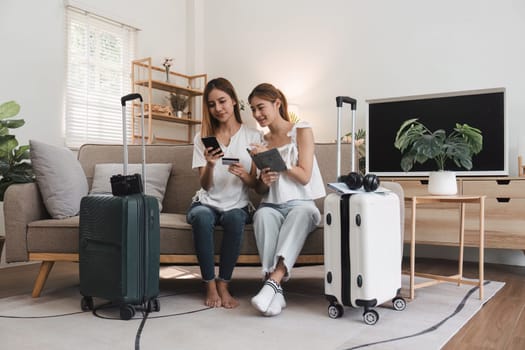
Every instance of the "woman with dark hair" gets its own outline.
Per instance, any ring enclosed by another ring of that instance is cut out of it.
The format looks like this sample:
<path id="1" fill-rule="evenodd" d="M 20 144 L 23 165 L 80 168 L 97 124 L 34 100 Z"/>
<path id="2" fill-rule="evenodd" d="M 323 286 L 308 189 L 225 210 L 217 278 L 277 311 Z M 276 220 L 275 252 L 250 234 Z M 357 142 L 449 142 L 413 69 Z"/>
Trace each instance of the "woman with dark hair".
<path id="1" fill-rule="evenodd" d="M 205 88 L 203 100 L 207 107 L 203 114 L 201 131 L 195 135 L 192 168 L 198 169 L 201 187 L 194 197 L 187 215 L 187 222 L 191 224 L 195 248 L 200 267 L 202 278 L 206 285 L 206 293 L 205 306 L 216 307 L 235 308 L 240 303 L 230 294 L 228 286 L 240 251 L 245 224 L 250 222 L 248 189 L 256 184 L 256 170 L 246 149 L 252 144 L 261 142 L 261 133 L 242 124 L 238 98 L 231 83 L 223 78 L 217 78 L 208 82 Z M 214 229 L 215 225 L 221 225 L 223 229 L 218 276 L 215 273 L 214 252 Z M 203 146 L 202 137 L 214 136 L 220 145 L 219 149 Z M 223 164 L 221 160 L 222 156 L 240 159 L 232 164 Z"/>
<path id="2" fill-rule="evenodd" d="M 287 280 L 307 237 L 321 221 L 321 215 L 313 200 L 325 196 L 325 188 L 314 153 L 314 138 L 311 126 L 302 120 L 296 123 L 291 122 L 287 110 L 287 100 L 283 93 L 271 84 L 264 83 L 256 86 L 248 97 L 253 116 L 261 127 L 268 127 L 269 132 L 264 135 L 264 143 L 252 149 L 253 154 L 272 148 L 276 148 L 286 163 L 287 171 L 275 172 L 268 168 L 262 169 L 255 190 L 263 195 L 261 203 L 254 216 L 254 231 L 265 280 L 263 287 L 251 301 L 253 306 L 266 316 L 277 316 L 286 305 L 281 282 Z"/>

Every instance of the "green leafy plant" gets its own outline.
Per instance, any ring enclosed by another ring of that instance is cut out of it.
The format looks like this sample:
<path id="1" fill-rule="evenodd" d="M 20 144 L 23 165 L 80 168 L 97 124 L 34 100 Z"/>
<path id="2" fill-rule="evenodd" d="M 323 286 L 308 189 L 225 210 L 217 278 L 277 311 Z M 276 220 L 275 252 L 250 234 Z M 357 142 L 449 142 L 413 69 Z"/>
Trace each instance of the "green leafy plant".
<path id="1" fill-rule="evenodd" d="M 366 130 L 362 129 L 358 129 L 355 134 L 355 145 L 357 150 L 358 156 L 358 163 L 359 171 L 364 175 L 366 171 Z M 340 138 L 342 142 L 348 142 L 348 143 L 352 142 L 352 132 L 349 132 Z"/>
<path id="2" fill-rule="evenodd" d="M 14 101 L 9 101 L 0 105 L 0 196 L 0 201 L 3 201 L 6 188 L 14 183 L 25 183 L 34 181 L 34 176 L 31 165 L 29 161 L 29 145 L 24 145 L 20 146 L 15 136 L 9 133 L 9 129 L 19 128 L 25 124 L 24 119 L 10 119 L 18 114 L 20 110 L 19 104 Z"/>
<path id="3" fill-rule="evenodd" d="M 437 166 L 437 170 L 445 170 L 447 160 L 452 160 L 458 167 L 470 170 L 472 167 L 472 156 L 482 151 L 483 141 L 482 133 L 479 129 L 472 127 L 467 124 L 457 124 L 448 137 L 444 129 L 439 129 L 433 132 L 423 125 L 417 118 L 405 120 L 397 132 L 394 145 L 403 155 L 401 159 L 401 167 L 405 172 L 411 170 L 415 163 L 423 163 L 430 159 L 434 160 Z"/>

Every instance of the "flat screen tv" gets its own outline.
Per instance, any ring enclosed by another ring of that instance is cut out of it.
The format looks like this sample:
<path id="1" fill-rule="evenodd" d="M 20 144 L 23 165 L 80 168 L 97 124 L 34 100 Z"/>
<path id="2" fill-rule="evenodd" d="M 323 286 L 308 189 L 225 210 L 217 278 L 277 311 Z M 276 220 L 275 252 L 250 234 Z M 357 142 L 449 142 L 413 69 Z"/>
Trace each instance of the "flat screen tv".
<path id="1" fill-rule="evenodd" d="M 417 118 L 432 131 L 443 129 L 449 134 L 457 123 L 466 123 L 481 130 L 483 137 L 483 150 L 478 154 L 473 156 L 473 168 L 469 170 L 457 168 L 453 162 L 447 163 L 446 169 L 455 171 L 458 176 L 508 176 L 507 138 L 505 110 L 505 88 L 501 88 L 476 90 L 383 99 L 366 100 L 368 105 L 367 124 L 366 171 L 381 176 L 425 176 L 436 169 L 435 161 L 429 160 L 422 164 L 416 163 L 410 172 L 405 172 L 400 168 L 401 152 L 393 146 L 397 131 L 404 121 L 411 118 Z"/>

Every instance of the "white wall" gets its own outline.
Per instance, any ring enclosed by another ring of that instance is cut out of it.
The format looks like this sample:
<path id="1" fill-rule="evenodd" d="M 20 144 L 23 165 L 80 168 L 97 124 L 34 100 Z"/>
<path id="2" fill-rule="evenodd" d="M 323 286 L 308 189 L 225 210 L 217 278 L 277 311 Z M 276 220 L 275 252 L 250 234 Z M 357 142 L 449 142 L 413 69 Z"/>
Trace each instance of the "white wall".
<path id="1" fill-rule="evenodd" d="M 507 94 L 506 108 L 509 134 L 509 169 L 512 175 L 517 175 L 517 156 L 518 140 L 525 154 L 525 63 L 525 2 L 517 0 L 488 1 L 468 0 L 446 0 L 435 2 L 412 0 L 387 1 L 329 0 L 324 1 L 294 0 L 268 0 L 261 2 L 238 0 L 204 1 L 204 20 L 205 66 L 209 77 L 224 76 L 233 82 L 239 94 L 245 99 L 255 85 L 262 82 L 270 82 L 282 89 L 291 102 L 299 105 L 301 118 L 313 123 L 317 141 L 333 141 L 336 137 L 336 109 L 334 99 L 336 95 L 347 95 L 358 99 L 358 126 L 365 127 L 366 99 L 499 87 L 505 87 Z M 525 265 L 525 257 L 522 251 L 489 250 L 486 261 Z M 420 248 L 418 255 L 457 258 L 456 249 Z M 467 258 L 476 259 L 476 252 L 467 249 Z M 350 131 L 350 122 L 345 120 L 342 131 Z M 250 114 L 245 112 L 245 120 L 253 125 Z"/>

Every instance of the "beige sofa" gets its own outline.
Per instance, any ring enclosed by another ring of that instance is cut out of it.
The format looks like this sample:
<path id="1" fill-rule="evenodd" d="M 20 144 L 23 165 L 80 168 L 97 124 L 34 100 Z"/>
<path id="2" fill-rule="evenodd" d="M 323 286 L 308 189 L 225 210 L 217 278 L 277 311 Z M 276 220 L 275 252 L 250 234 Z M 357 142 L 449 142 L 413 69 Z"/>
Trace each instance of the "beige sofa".
<path id="1" fill-rule="evenodd" d="M 4 207 L 6 238 L 6 262 L 42 261 L 40 271 L 34 285 L 32 296 L 38 298 L 55 261 L 78 261 L 78 216 L 65 219 L 51 219 L 45 208 L 36 183 L 11 185 L 5 193 Z M 148 145 L 146 155 L 147 163 L 172 163 L 172 170 L 167 184 L 160 221 L 160 241 L 161 263 L 176 264 L 197 264 L 194 253 L 191 226 L 186 223 L 185 214 L 191 202 L 191 198 L 199 187 L 198 174 L 191 169 L 193 145 Z M 85 173 L 90 187 L 92 183 L 95 165 L 99 163 L 119 163 L 122 158 L 122 145 L 97 145 L 89 144 L 81 147 L 78 154 L 78 159 Z M 316 144 L 316 154 L 325 184 L 336 180 L 336 144 Z M 323 230 L 320 226 L 308 238 L 298 260 L 298 264 L 323 264 Z M 238 264 L 258 264 L 259 260 L 251 225 L 247 225 Z M 129 146 L 129 163 L 140 163 L 140 146 Z M 402 188 L 398 184 L 385 182 L 385 185 L 396 191 L 403 202 Z M 342 160 L 350 159 L 350 145 L 342 144 Z M 349 162 L 343 161 L 341 173 L 346 174 L 349 170 Z M 220 242 L 222 235 L 222 227 L 217 227 L 216 241 Z M 256 206 L 260 198 L 252 192 L 252 200 Z M 323 206 L 323 199 L 318 199 L 317 204 L 322 212 Z M 402 204 L 401 217 L 405 217 Z"/>

